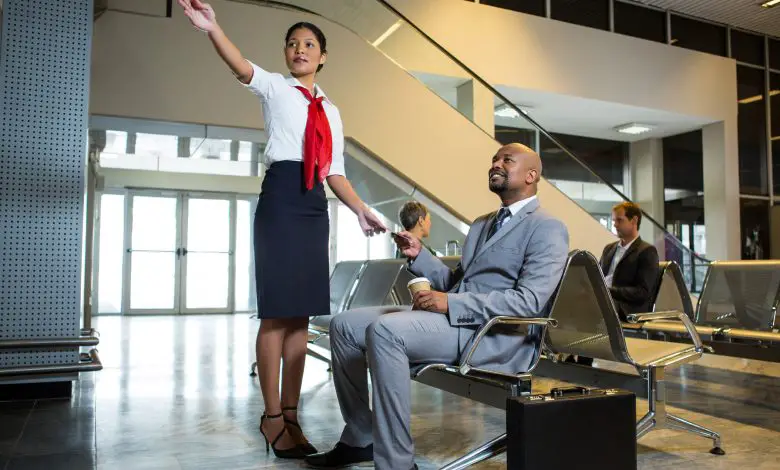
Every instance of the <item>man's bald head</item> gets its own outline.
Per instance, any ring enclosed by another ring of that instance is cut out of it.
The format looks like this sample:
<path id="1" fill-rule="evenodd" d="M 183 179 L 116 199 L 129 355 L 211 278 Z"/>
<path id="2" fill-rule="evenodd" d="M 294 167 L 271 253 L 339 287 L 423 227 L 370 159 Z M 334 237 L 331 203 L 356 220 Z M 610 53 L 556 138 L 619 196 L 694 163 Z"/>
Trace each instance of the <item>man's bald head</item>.
<path id="1" fill-rule="evenodd" d="M 539 155 L 532 149 L 525 145 L 518 143 L 513 143 L 502 146 L 493 157 L 493 162 L 489 174 L 490 190 L 498 194 L 504 200 L 518 200 L 536 194 L 538 183 L 541 177 L 542 165 Z"/>

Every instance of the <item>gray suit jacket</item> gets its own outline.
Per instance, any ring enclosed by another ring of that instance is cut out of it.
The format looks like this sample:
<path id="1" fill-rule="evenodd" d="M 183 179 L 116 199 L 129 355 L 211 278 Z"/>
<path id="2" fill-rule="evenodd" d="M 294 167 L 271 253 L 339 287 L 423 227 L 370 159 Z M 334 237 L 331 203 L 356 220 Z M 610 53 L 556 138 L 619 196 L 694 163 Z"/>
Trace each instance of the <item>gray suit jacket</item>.
<path id="1" fill-rule="evenodd" d="M 558 285 L 568 256 L 568 231 L 563 223 L 539 207 L 538 199 L 529 203 L 510 219 L 489 241 L 485 240 L 496 216 L 496 212 L 479 217 L 472 225 L 466 238 L 461 262 L 454 272 L 424 249 L 409 265 L 409 270 L 416 275 L 428 277 L 436 291 L 448 292 L 449 320 L 451 325 L 459 328 L 459 347 L 461 354 L 471 346 L 476 329 L 495 316 L 541 317 L 549 315 L 550 300 Z M 513 330 L 504 330 L 486 335 L 472 358 L 472 366 L 510 373 L 526 372 L 536 358 L 539 341 L 540 328 L 534 328 L 525 335 Z"/>

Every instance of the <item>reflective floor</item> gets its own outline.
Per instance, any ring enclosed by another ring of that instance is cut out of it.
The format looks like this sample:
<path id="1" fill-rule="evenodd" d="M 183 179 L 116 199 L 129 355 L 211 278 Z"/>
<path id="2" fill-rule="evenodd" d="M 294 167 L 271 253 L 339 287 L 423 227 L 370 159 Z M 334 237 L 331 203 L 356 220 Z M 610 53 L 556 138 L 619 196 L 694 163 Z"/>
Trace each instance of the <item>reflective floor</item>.
<path id="1" fill-rule="evenodd" d="M 72 400 L 0 403 L 0 469 L 215 469 L 302 468 L 301 462 L 280 461 L 265 453 L 264 443 L 257 427 L 263 408 L 257 381 L 247 374 L 254 359 L 253 344 L 258 322 L 242 316 L 141 317 L 101 317 L 95 325 L 101 335 L 99 350 L 105 370 L 82 376 Z M 672 412 L 721 432 L 727 456 L 719 457 L 709 454 L 710 441 L 675 431 L 653 431 L 638 442 L 639 468 L 711 469 L 748 467 L 752 469 L 780 469 L 780 364 L 712 357 L 670 375 L 668 389 Z M 413 384 L 413 431 L 419 468 L 435 469 L 464 452 L 504 431 L 504 413 L 418 384 Z M 305 376 L 300 418 L 304 429 L 317 448 L 327 449 L 335 442 L 343 425 L 326 365 L 309 357 Z M 485 469 L 505 468 L 505 459 L 497 459 L 474 467 Z M 538 379 L 533 386 L 540 391 L 550 388 L 553 382 Z M 640 400 L 637 412 L 644 415 L 646 403 Z"/>

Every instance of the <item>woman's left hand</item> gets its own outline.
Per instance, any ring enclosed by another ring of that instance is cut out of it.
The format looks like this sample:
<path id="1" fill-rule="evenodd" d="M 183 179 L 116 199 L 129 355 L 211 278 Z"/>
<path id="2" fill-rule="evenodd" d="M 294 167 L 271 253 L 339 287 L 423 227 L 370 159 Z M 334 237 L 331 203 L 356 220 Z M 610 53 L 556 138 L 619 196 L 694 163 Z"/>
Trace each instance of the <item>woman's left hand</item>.
<path id="1" fill-rule="evenodd" d="M 366 236 L 372 236 L 376 234 L 383 233 L 388 230 L 375 214 L 370 209 L 366 208 L 358 213 L 358 218 L 360 226 Z"/>

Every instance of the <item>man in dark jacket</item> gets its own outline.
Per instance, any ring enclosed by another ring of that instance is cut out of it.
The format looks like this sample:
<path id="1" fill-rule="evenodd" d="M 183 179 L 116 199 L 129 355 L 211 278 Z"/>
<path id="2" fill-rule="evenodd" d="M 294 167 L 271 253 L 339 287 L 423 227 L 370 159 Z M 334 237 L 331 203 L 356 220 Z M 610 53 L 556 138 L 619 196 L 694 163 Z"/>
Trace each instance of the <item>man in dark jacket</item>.
<path id="1" fill-rule="evenodd" d="M 601 257 L 600 264 L 608 287 L 622 320 L 630 313 L 651 312 L 653 299 L 659 274 L 659 258 L 656 247 L 640 239 L 638 231 L 641 223 L 642 213 L 638 205 L 631 202 L 623 202 L 614 207 L 612 213 L 613 223 L 620 240 L 606 246 Z"/>

